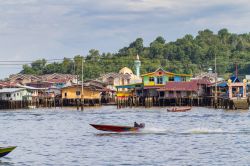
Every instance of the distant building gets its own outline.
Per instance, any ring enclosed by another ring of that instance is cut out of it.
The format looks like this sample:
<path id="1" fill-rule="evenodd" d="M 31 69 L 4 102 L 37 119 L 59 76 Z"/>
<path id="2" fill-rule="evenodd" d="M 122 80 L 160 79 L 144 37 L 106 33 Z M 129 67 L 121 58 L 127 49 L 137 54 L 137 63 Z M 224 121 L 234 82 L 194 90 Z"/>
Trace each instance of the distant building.
<path id="1" fill-rule="evenodd" d="M 190 81 L 190 80 L 192 76 L 191 74 L 178 74 L 166 71 L 161 68 L 159 68 L 155 71 L 150 73 L 148 73 L 141 75 L 143 77 L 143 81 L 144 87 L 157 86 L 163 86 L 168 82 L 183 82 Z"/>
<path id="2" fill-rule="evenodd" d="M 126 85 L 117 86 L 118 91 L 117 96 L 120 97 L 136 96 L 140 96 L 155 97 L 159 95 L 159 91 L 157 90 L 161 89 L 162 91 L 166 91 L 162 89 L 164 89 L 167 85 L 169 83 L 170 85 L 170 82 L 174 82 L 173 84 L 181 82 L 189 82 L 191 78 L 192 75 L 188 74 L 178 74 L 166 71 L 162 68 L 158 68 L 156 71 L 148 73 L 141 75 L 142 79 L 142 83 L 138 83 Z M 124 87 L 128 89 L 128 91 L 124 91 Z M 165 96 L 165 92 L 164 94 L 163 96 Z M 173 92 L 168 92 L 171 93 Z"/>
<path id="3" fill-rule="evenodd" d="M 80 99 L 81 97 L 81 85 L 73 85 L 68 87 L 64 87 L 60 90 L 62 90 L 62 99 Z M 100 95 L 101 89 L 96 89 L 92 87 L 86 86 L 84 84 L 83 91 L 83 95 L 84 99 L 100 99 Z"/>
<path id="4" fill-rule="evenodd" d="M 27 86 L 38 88 L 49 88 L 53 86 L 55 84 L 53 82 L 43 81 L 36 81 L 34 82 L 26 83 L 26 87 Z"/>
<path id="5" fill-rule="evenodd" d="M 13 83 L 17 83 L 22 85 L 26 85 L 28 83 L 40 80 L 41 78 L 38 76 L 26 74 L 13 74 L 9 76 L 9 82 Z"/>
<path id="6" fill-rule="evenodd" d="M 210 85 L 213 89 L 212 94 L 212 96 L 215 96 L 216 94 L 215 92 L 217 91 L 217 96 L 225 98 L 233 99 L 242 98 L 246 98 L 247 92 L 247 80 L 244 79 L 242 83 L 239 78 L 235 76 L 231 76 L 228 80 L 229 81 L 222 81 L 217 83 L 214 83 Z M 216 91 L 215 89 L 216 87 L 217 89 Z"/>
<path id="7" fill-rule="evenodd" d="M 112 89 L 110 90 L 115 90 L 115 86 L 120 85 L 124 85 L 129 84 L 130 80 L 130 76 L 127 74 L 122 74 L 111 72 L 113 73 L 108 73 L 101 76 L 101 80 L 105 83 L 107 84 L 107 88 Z"/>
<path id="8" fill-rule="evenodd" d="M 218 82 L 224 81 L 224 79 L 220 77 L 219 78 L 217 73 L 213 73 L 212 68 L 210 68 L 209 67 L 208 72 L 203 72 L 197 75 L 195 75 L 194 79 L 208 79 L 211 83 L 215 83 L 217 79 L 217 83 Z"/>
<path id="9" fill-rule="evenodd" d="M 32 94 L 31 92 L 24 88 L 2 88 L 4 89 L 0 89 L 0 100 L 5 100 L 18 101 L 27 100 L 31 100 L 31 98 L 30 98 Z"/>
<path id="10" fill-rule="evenodd" d="M 123 67 L 119 72 L 120 73 L 108 73 L 101 76 L 101 80 L 105 83 L 107 84 L 107 88 L 111 90 L 116 90 L 115 86 L 125 85 L 137 83 L 142 81 L 141 77 L 139 77 L 133 74 L 132 70 L 127 67 Z"/>
<path id="11" fill-rule="evenodd" d="M 107 88 L 113 91 L 116 91 L 116 86 L 120 86 L 132 84 L 140 83 L 142 82 L 142 78 L 140 76 L 140 70 L 141 62 L 139 59 L 139 55 L 137 55 L 135 61 L 134 61 L 136 72 L 136 76 L 130 68 L 126 67 L 124 67 L 117 73 L 114 72 L 105 74 L 101 76 L 100 80 L 107 84 Z"/>
<path id="12" fill-rule="evenodd" d="M 55 87 L 60 88 L 66 85 L 71 85 L 77 83 L 77 75 L 65 74 L 54 73 L 54 74 L 39 75 L 39 76 L 24 74 L 16 74 L 10 75 L 9 80 L 9 82 L 13 83 L 17 83 L 17 84 L 30 86 L 38 88 L 46 88 L 54 86 Z"/>
<path id="13" fill-rule="evenodd" d="M 136 76 L 139 77 L 140 77 L 140 70 L 141 62 L 139 58 L 139 56 L 137 53 L 136 60 L 134 61 L 136 70 Z"/>
<path id="14" fill-rule="evenodd" d="M 11 88 L 17 87 L 17 83 L 12 83 L 8 81 L 3 81 L 5 82 L 0 82 L 0 88 L 10 88 L 13 87 Z"/>
<path id="15" fill-rule="evenodd" d="M 141 75 L 143 78 L 143 82 L 144 90 L 143 94 L 147 96 L 158 96 L 158 94 L 157 89 L 161 89 L 165 87 L 168 82 L 187 82 L 191 80 L 192 75 L 188 74 L 178 74 L 166 71 L 164 69 L 160 68 L 159 67 L 156 71 L 149 73 L 148 73 Z"/>
<path id="16" fill-rule="evenodd" d="M 77 105 L 77 103 L 81 98 L 82 97 L 84 103 L 90 105 L 100 104 L 101 100 L 101 94 L 104 88 L 104 85 L 101 83 L 97 81 L 91 80 L 93 81 L 88 80 L 90 81 L 84 82 L 81 86 L 81 83 L 77 85 L 77 84 L 61 88 L 61 92 L 64 106 L 67 106 L 72 105 L 70 106 Z M 83 87 L 83 92 L 82 90 Z"/>
<path id="17" fill-rule="evenodd" d="M 42 81 L 46 81 L 54 84 L 52 85 L 59 88 L 60 88 L 66 85 L 67 84 L 76 84 L 77 82 L 77 75 L 68 74 L 64 74 L 54 73 L 55 74 L 51 74 L 43 75 L 41 77 Z"/>
<path id="18" fill-rule="evenodd" d="M 246 79 L 249 84 L 250 82 L 250 75 L 246 75 L 245 78 Z"/>
<path id="19" fill-rule="evenodd" d="M 157 90 L 159 93 L 159 97 L 164 98 L 176 98 L 191 97 L 195 97 L 206 96 L 210 95 L 210 88 L 208 87 L 210 84 L 209 80 L 203 79 L 199 80 L 194 80 L 183 82 L 167 82 L 164 87 L 161 88 Z"/>
<path id="20" fill-rule="evenodd" d="M 238 98 L 246 99 L 247 97 L 247 80 L 244 79 L 243 82 L 237 82 L 232 79 L 229 79 L 227 83 L 228 89 L 229 100 L 230 99 L 240 99 Z"/>

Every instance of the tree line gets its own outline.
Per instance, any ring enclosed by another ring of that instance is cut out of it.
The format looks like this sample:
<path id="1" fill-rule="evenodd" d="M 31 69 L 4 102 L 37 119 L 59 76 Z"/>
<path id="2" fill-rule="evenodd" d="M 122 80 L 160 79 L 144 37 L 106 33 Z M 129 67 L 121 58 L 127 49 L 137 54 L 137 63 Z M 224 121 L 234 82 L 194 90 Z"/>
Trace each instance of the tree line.
<path id="1" fill-rule="evenodd" d="M 122 48 L 116 53 L 101 53 L 95 49 L 91 49 L 87 55 L 83 56 L 77 55 L 72 58 L 65 58 L 60 62 L 49 63 L 44 59 L 40 59 L 35 61 L 30 64 L 23 65 L 23 70 L 19 73 L 28 74 L 35 74 L 35 75 L 56 73 L 73 74 L 81 74 L 82 59 L 83 61 L 83 75 L 84 79 L 91 79 L 96 78 L 103 74 L 110 72 L 118 72 L 122 67 L 126 66 L 134 70 L 134 61 L 137 54 L 140 55 L 141 64 L 141 73 L 145 73 L 154 71 L 159 67 L 161 67 L 168 71 L 177 73 L 196 74 L 206 70 L 210 67 L 214 69 L 215 65 L 215 58 L 216 60 L 217 72 L 226 78 L 234 73 L 236 64 L 240 74 L 248 74 L 250 70 L 250 33 L 238 34 L 231 33 L 226 29 L 219 30 L 216 34 L 213 31 L 206 29 L 198 32 L 195 37 L 189 34 L 175 41 L 168 42 L 161 36 L 157 37 L 154 41 L 152 41 L 148 47 L 143 45 L 143 38 L 138 38 L 127 46 Z"/>

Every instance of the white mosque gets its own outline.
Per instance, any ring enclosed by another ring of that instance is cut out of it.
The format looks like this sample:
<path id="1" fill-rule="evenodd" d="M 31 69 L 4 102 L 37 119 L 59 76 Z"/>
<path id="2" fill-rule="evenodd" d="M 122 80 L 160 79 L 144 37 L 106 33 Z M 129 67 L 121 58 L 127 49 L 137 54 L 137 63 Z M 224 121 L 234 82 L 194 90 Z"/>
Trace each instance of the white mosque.
<path id="1" fill-rule="evenodd" d="M 101 77 L 102 81 L 108 84 L 108 88 L 112 90 L 116 90 L 115 86 L 126 85 L 130 84 L 141 83 L 142 82 L 142 78 L 140 76 L 140 69 L 141 63 L 139 59 L 139 55 L 136 56 L 135 64 L 136 72 L 136 76 L 131 69 L 127 67 L 123 67 L 119 72 L 120 73 L 116 73 L 114 72 L 105 74 Z"/>

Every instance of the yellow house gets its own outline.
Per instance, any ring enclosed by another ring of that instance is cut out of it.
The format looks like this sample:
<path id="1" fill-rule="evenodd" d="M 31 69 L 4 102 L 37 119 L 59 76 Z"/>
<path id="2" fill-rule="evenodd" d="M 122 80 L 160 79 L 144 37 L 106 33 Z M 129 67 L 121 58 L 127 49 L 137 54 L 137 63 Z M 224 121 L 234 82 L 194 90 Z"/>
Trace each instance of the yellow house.
<path id="1" fill-rule="evenodd" d="M 62 95 L 62 99 L 76 99 L 81 98 L 81 93 L 82 89 L 81 85 L 71 85 L 73 86 L 64 87 L 61 89 Z M 100 90 L 96 89 L 95 87 L 89 86 L 84 86 L 83 89 L 83 98 L 86 99 L 99 99 L 101 98 L 100 93 L 101 95 Z"/>

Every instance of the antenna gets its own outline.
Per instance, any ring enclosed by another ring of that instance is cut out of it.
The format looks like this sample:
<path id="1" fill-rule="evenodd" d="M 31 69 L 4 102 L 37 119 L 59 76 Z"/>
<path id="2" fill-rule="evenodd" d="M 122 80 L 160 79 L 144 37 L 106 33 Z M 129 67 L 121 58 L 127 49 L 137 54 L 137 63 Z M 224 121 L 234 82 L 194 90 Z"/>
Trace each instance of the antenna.
<path id="1" fill-rule="evenodd" d="M 215 108 L 217 108 L 217 73 L 216 60 L 216 53 L 215 56 L 215 65 L 214 63 L 215 67 Z"/>
<path id="2" fill-rule="evenodd" d="M 235 62 L 235 75 L 237 79 L 238 77 L 238 69 L 237 62 Z"/>

